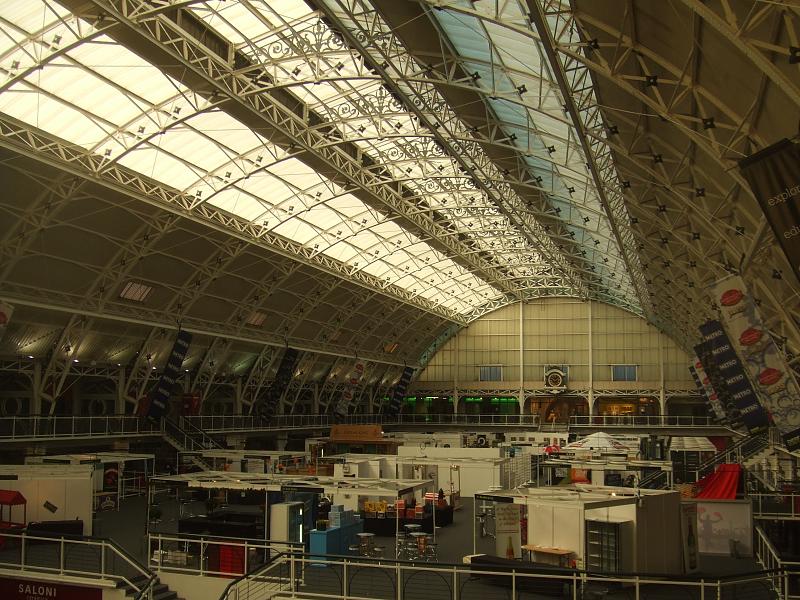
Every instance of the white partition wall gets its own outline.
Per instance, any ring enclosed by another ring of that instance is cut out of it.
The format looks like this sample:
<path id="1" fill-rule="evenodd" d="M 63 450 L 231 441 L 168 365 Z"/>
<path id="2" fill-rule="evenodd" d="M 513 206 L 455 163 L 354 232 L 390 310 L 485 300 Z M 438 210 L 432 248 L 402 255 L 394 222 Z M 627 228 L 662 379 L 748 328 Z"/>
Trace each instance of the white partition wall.
<path id="1" fill-rule="evenodd" d="M 17 478 L 0 480 L 0 489 L 20 491 L 27 500 L 27 521 L 83 520 L 84 525 L 84 535 L 91 535 L 93 519 L 93 467 L 86 465 L 77 466 L 67 465 L 50 466 L 30 465 L 18 465 L 8 466 L 2 465 L 0 469 L 0 474 Z"/>

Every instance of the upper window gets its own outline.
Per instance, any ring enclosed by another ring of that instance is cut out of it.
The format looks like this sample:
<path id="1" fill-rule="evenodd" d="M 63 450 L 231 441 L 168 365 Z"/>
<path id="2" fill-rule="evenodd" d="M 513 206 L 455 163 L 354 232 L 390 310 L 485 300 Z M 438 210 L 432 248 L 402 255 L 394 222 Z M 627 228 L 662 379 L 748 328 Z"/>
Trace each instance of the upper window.
<path id="1" fill-rule="evenodd" d="M 612 365 L 612 381 L 637 381 L 637 365 Z"/>
<path id="2" fill-rule="evenodd" d="M 502 365 L 485 365 L 480 367 L 479 376 L 479 381 L 502 381 Z"/>

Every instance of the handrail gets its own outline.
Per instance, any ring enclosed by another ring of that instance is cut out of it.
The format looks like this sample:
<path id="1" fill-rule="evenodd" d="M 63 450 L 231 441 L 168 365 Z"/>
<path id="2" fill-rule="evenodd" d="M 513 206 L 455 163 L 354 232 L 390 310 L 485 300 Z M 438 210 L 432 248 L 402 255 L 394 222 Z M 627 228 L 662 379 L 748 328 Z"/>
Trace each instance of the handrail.
<path id="1" fill-rule="evenodd" d="M 766 434 L 762 433 L 757 433 L 738 440 L 734 444 L 715 454 L 698 466 L 696 470 L 697 476 L 697 480 L 712 471 L 717 465 L 727 463 L 744 461 L 763 449 L 768 446 L 768 438 Z"/>
<path id="2" fill-rule="evenodd" d="M 129 578 L 125 574 L 109 572 L 109 562 L 106 558 L 106 550 L 117 556 L 133 569 L 135 573 L 148 579 L 154 575 L 151 571 L 141 564 L 126 551 L 110 539 L 90 536 L 48 535 L 30 535 L 24 532 L 17 534 L 5 531 L 1 534 L 4 539 L 18 539 L 21 547 L 19 555 L 19 562 L 8 563 L 4 562 L 0 564 L 17 566 L 23 569 L 46 572 L 57 572 L 62 575 L 67 574 L 82 576 L 107 577 L 124 582 L 137 592 L 141 592 L 146 586 L 141 588 L 132 581 L 136 577 Z M 82 546 L 100 548 L 99 568 L 87 571 L 82 571 L 67 568 L 65 550 L 66 546 Z M 32 555 L 26 548 L 31 541 L 35 541 L 61 545 L 57 554 L 58 562 L 58 567 L 38 565 L 25 560 Z M 0 559 L 15 558 L 14 554 L 3 554 Z"/>
<path id="3" fill-rule="evenodd" d="M 569 427 L 628 427 L 635 426 L 672 428 L 673 427 L 717 427 L 721 426 L 710 417 L 706 416 L 652 415 L 572 415 L 569 420 Z"/>
<path id="4" fill-rule="evenodd" d="M 209 443 L 218 449 L 224 449 L 225 447 L 214 439 L 213 437 L 209 435 L 202 429 L 193 424 L 192 422 L 184 417 L 180 417 L 177 427 L 188 433 L 191 438 L 193 433 L 199 435 L 203 442 Z"/>
<path id="5" fill-rule="evenodd" d="M 389 559 L 348 556 L 324 555 L 325 564 L 330 567 L 341 567 L 342 575 L 339 579 L 341 587 L 339 591 L 327 590 L 319 593 L 306 585 L 302 596 L 310 598 L 365 598 L 349 590 L 350 580 L 347 575 L 349 569 L 384 569 L 389 577 L 397 582 L 409 580 L 415 573 L 432 572 L 456 581 L 459 576 L 472 578 L 483 575 L 506 578 L 513 591 L 521 589 L 525 581 L 560 581 L 573 586 L 573 590 L 578 590 L 578 586 L 587 582 L 618 583 L 630 585 L 637 593 L 641 586 L 654 584 L 699 591 L 702 599 L 705 590 L 715 590 L 717 598 L 722 597 L 723 588 L 757 581 L 773 583 L 785 579 L 785 571 L 780 568 L 741 573 L 710 578 L 698 575 L 677 576 L 668 574 L 628 573 L 605 574 L 581 570 L 520 564 L 498 565 L 471 565 L 444 563 L 419 563 Z M 289 573 L 282 578 L 294 584 L 305 565 L 318 564 L 322 558 L 308 553 L 298 553 L 277 555 L 274 560 L 257 571 L 244 575 L 228 584 L 219 600 L 247 600 L 264 597 L 262 588 L 243 587 L 244 582 L 257 582 L 259 577 L 263 577 L 263 585 L 267 584 L 268 571 L 275 568 L 277 561 L 288 562 Z M 278 574 L 278 585 L 286 584 Z M 714 597 L 714 592 L 705 592 L 706 597 Z"/>
<path id="6" fill-rule="evenodd" d="M 269 557 L 265 563 L 242 575 L 231 581 L 225 588 L 220 596 L 220 600 L 226 600 L 231 589 L 243 580 L 257 577 L 261 573 L 271 567 L 280 559 L 295 554 L 292 552 L 278 552 L 275 556 Z"/>
<path id="7" fill-rule="evenodd" d="M 133 415 L 75 416 L 25 415 L 27 416 L 0 417 L 0 441 L 51 439 L 85 437 L 100 437 L 151 434 L 160 434 L 158 425 L 146 419 Z"/>

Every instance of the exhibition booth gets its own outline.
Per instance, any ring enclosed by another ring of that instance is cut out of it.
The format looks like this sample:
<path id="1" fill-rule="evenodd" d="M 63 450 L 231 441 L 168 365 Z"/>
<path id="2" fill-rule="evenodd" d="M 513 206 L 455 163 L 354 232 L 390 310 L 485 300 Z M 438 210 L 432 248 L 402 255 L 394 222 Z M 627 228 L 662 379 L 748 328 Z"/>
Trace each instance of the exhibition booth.
<path id="1" fill-rule="evenodd" d="M 691 555 L 697 557 L 695 520 L 683 515 L 679 494 L 673 491 L 641 490 L 606 486 L 573 485 L 565 487 L 518 488 L 512 490 L 490 491 L 475 495 L 481 511 L 490 507 L 494 514 L 497 557 L 510 560 L 522 559 L 546 566 L 572 567 L 598 573 L 621 573 L 644 572 L 677 575 L 690 571 L 684 564 L 684 557 Z"/>
<path id="2" fill-rule="evenodd" d="M 543 474 L 542 480 L 545 485 L 558 485 L 562 483 L 589 483 L 600 486 L 614 486 L 637 487 L 641 481 L 657 472 L 664 472 L 664 476 L 669 488 L 672 488 L 672 462 L 665 461 L 630 459 L 625 456 L 617 456 L 605 455 L 599 458 L 586 458 L 572 457 L 560 454 L 558 458 L 551 457 L 540 463 Z"/>
<path id="3" fill-rule="evenodd" d="M 92 468 L 93 508 L 95 512 L 105 510 L 119 510 L 119 502 L 126 497 L 145 494 L 147 478 L 154 473 L 154 455 L 123 452 L 97 452 L 99 453 L 34 456 L 26 457 L 26 464 L 69 465 L 88 465 Z"/>
<path id="4" fill-rule="evenodd" d="M 258 473 L 276 473 L 299 472 L 304 471 L 306 467 L 306 454 L 279 451 L 257 450 L 219 449 L 180 453 L 181 456 L 195 455 L 201 457 L 211 464 L 212 470 L 219 471 Z"/>
<path id="5" fill-rule="evenodd" d="M 31 535 L 37 535 L 41 533 L 59 533 L 75 535 L 91 535 L 93 523 L 93 479 L 94 469 L 92 465 L 43 465 L 34 464 L 30 465 L 0 465 L 0 488 L 6 492 L 18 492 L 25 500 L 26 531 Z M 20 518 L 15 513 L 15 519 Z"/>

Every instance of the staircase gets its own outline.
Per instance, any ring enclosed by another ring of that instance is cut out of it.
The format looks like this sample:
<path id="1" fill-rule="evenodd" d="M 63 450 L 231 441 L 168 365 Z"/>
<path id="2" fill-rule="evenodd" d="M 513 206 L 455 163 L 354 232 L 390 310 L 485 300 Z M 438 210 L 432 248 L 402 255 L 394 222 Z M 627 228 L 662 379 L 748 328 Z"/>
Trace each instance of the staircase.
<path id="1" fill-rule="evenodd" d="M 165 584 L 161 583 L 157 576 L 154 576 L 149 579 L 143 576 L 135 579 L 131 582 L 135 587 L 125 582 L 120 582 L 117 587 L 125 591 L 125 596 L 145 600 L 183 600 L 177 593 L 173 591 Z M 137 587 L 141 590 L 137 592 Z"/>
<path id="2" fill-rule="evenodd" d="M 183 418 L 180 419 L 180 424 L 164 417 L 163 422 L 163 438 L 180 453 L 187 453 L 192 463 L 202 470 L 212 470 L 212 465 L 198 455 L 192 454 L 212 449 L 223 449 L 224 447 L 204 431 Z"/>
<path id="3" fill-rule="evenodd" d="M 770 433 L 763 433 L 751 434 L 746 436 L 727 448 L 717 453 L 699 465 L 696 471 L 696 481 L 714 472 L 719 465 L 724 464 L 738 463 L 742 464 L 749 459 L 753 458 L 765 451 L 771 454 L 770 441 Z"/>

